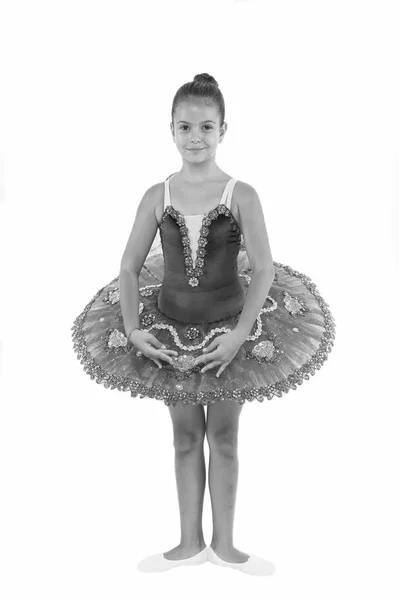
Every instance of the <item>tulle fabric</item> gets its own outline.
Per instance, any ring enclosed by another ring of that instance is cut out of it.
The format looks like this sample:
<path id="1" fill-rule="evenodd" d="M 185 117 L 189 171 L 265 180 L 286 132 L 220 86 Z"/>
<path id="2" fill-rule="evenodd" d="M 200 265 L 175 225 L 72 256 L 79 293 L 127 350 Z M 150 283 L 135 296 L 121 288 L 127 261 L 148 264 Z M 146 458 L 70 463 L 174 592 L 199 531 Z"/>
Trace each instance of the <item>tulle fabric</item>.
<path id="1" fill-rule="evenodd" d="M 319 370 L 326 360 L 333 347 L 335 335 L 335 323 L 328 306 L 309 277 L 295 270 L 290 266 L 274 262 L 275 277 L 267 297 L 250 333 L 233 360 L 217 378 L 218 366 L 201 373 L 204 364 L 194 365 L 195 358 L 203 355 L 202 348 L 208 346 L 215 337 L 235 328 L 242 311 L 211 323 L 184 323 L 170 318 L 158 309 L 158 299 L 164 275 L 164 261 L 159 240 L 155 239 L 139 276 L 140 296 L 140 327 L 149 331 L 168 348 L 179 352 L 172 365 L 162 360 L 162 370 L 150 359 L 140 353 L 126 337 L 119 299 L 119 278 L 117 277 L 98 291 L 72 325 L 72 336 L 75 352 L 84 369 L 91 378 L 105 387 L 131 393 L 132 397 L 151 398 L 163 401 L 165 405 L 209 405 L 219 401 L 244 403 L 256 400 L 261 402 L 295 389 Z M 246 294 L 250 283 L 251 271 L 245 246 L 242 242 L 237 258 L 238 273 Z"/>

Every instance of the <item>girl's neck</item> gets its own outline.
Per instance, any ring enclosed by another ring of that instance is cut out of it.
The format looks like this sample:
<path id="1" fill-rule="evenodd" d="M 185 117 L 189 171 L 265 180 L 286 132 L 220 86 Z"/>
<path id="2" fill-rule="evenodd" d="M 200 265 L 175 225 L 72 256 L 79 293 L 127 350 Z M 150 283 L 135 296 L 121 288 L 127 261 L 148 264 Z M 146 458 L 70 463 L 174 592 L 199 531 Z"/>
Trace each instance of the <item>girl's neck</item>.
<path id="1" fill-rule="evenodd" d="M 181 171 L 177 172 L 174 176 L 179 181 L 185 184 L 195 186 L 203 184 L 205 182 L 214 180 L 216 181 L 225 177 L 225 173 L 220 169 L 188 169 L 183 167 Z"/>

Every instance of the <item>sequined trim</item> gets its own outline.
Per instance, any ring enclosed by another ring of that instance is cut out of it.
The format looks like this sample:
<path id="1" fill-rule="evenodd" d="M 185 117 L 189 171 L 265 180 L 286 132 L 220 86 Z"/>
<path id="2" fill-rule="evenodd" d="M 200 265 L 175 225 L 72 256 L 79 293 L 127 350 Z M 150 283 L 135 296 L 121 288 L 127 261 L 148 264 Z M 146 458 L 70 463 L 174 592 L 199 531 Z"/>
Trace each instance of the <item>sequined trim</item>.
<path id="1" fill-rule="evenodd" d="M 279 397 L 302 384 L 304 380 L 308 380 L 322 367 L 333 347 L 335 336 L 335 322 L 328 305 L 320 295 L 316 286 L 307 275 L 302 274 L 288 266 L 275 262 L 275 266 L 283 268 L 288 274 L 300 278 L 302 282 L 316 298 L 325 318 L 324 323 L 325 331 L 320 341 L 319 348 L 307 362 L 288 376 L 272 385 L 241 389 L 229 389 L 225 387 L 216 388 L 206 392 L 189 392 L 184 389 L 184 384 L 176 384 L 177 392 L 172 392 L 159 385 L 147 386 L 139 381 L 135 381 L 128 377 L 107 374 L 88 352 L 83 329 L 87 313 L 95 301 L 103 292 L 104 288 L 97 292 L 82 312 L 75 320 L 72 326 L 72 333 L 73 347 L 78 359 L 83 365 L 85 370 L 93 380 L 107 388 L 129 391 L 132 397 L 151 398 L 163 401 L 167 406 L 180 404 L 184 406 L 209 405 L 218 402 L 225 402 L 242 404 L 256 400 L 262 403 L 266 397 L 269 401 L 275 396 Z M 252 354 L 259 360 L 272 360 L 274 353 L 273 348 L 279 349 L 276 345 L 276 339 L 271 339 L 271 344 L 260 342 L 256 350 L 252 349 Z M 174 376 L 185 378 L 199 366 L 192 368 L 186 355 L 186 359 L 180 357 L 180 369 L 174 370 Z M 121 351 L 125 348 L 122 336 L 115 333 L 113 339 L 117 344 L 119 339 Z M 228 328 L 217 328 L 211 332 L 221 331 Z M 169 324 L 156 324 L 152 327 L 165 325 L 169 328 Z M 258 337 L 255 332 L 255 336 L 250 336 L 246 339 Z M 147 289 L 152 286 L 143 286 Z M 246 351 L 241 347 L 241 351 Z"/>
<path id="2" fill-rule="evenodd" d="M 204 258 L 207 253 L 206 249 L 207 241 L 212 221 L 216 220 L 221 213 L 229 218 L 233 225 L 232 229 L 237 232 L 241 236 L 241 230 L 235 218 L 230 210 L 223 202 L 214 209 L 208 212 L 203 218 L 199 236 L 196 257 L 195 266 L 193 265 L 191 245 L 185 218 L 182 213 L 170 205 L 165 208 L 159 227 L 161 239 L 162 239 L 164 220 L 169 215 L 175 219 L 180 228 L 182 238 L 184 262 L 186 274 L 189 278 L 189 284 L 193 287 L 199 286 L 199 277 L 203 274 Z"/>

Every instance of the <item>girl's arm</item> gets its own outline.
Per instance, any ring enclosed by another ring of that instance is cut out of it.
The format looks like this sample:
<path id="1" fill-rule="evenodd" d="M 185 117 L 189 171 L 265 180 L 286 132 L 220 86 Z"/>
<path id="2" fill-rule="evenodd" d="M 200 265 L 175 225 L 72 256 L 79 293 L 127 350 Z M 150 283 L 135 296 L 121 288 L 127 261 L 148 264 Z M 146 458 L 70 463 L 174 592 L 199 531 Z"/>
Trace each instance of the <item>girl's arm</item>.
<path id="1" fill-rule="evenodd" d="M 275 275 L 273 261 L 261 202 L 256 190 L 250 185 L 243 182 L 237 182 L 237 203 L 240 220 L 240 227 L 243 234 L 246 250 L 252 272 L 250 285 L 248 289 L 246 300 L 236 327 L 233 331 L 244 341 L 248 337 L 268 294 Z"/>

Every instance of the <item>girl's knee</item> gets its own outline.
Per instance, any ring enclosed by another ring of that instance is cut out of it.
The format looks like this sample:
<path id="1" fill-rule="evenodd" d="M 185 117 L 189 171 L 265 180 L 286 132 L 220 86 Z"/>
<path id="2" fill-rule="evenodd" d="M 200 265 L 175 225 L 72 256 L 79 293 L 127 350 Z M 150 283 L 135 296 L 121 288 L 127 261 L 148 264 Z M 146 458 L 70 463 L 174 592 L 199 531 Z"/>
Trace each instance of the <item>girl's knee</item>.
<path id="1" fill-rule="evenodd" d="M 174 447 L 180 451 L 185 451 L 193 449 L 204 442 L 206 424 L 205 419 L 204 406 L 190 407 L 181 406 L 176 409 L 176 407 L 169 407 L 173 425 Z"/>
<path id="2" fill-rule="evenodd" d="M 237 450 L 238 442 L 238 432 L 237 428 L 233 427 L 221 427 L 214 430 L 213 429 L 207 430 L 206 434 L 209 446 L 210 449 L 214 449 L 221 453 L 228 455 L 235 455 Z"/>
<path id="3" fill-rule="evenodd" d="M 231 405 L 224 403 L 222 404 L 216 404 L 208 407 L 206 430 L 206 434 L 208 442 L 210 448 L 214 447 L 215 449 L 228 453 L 232 453 L 236 452 L 238 440 L 239 419 L 243 405 Z"/>
<path id="4" fill-rule="evenodd" d="M 194 450 L 203 445 L 205 435 L 205 431 L 185 430 L 180 431 L 174 431 L 174 439 L 173 441 L 175 450 L 182 452 L 188 452 Z"/>

